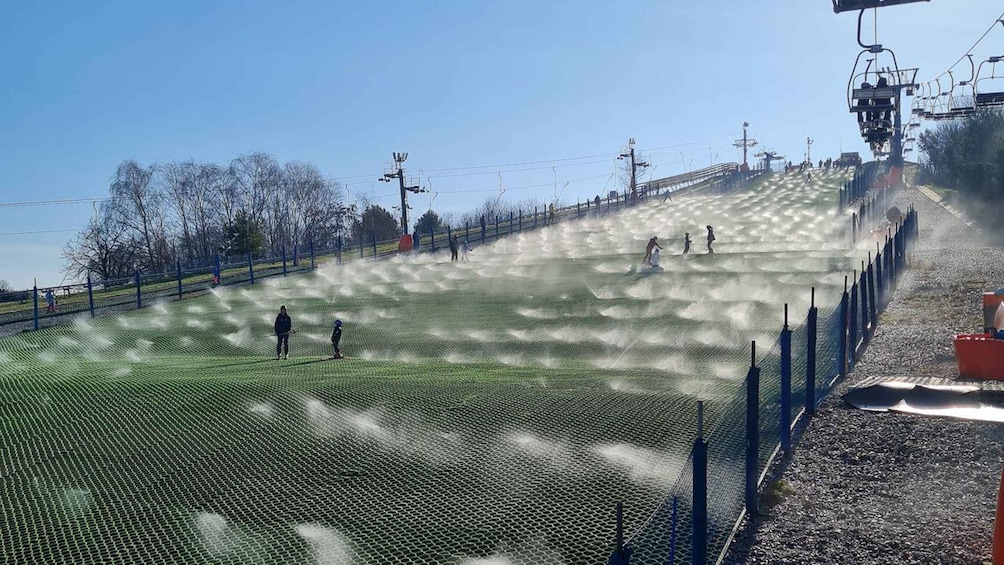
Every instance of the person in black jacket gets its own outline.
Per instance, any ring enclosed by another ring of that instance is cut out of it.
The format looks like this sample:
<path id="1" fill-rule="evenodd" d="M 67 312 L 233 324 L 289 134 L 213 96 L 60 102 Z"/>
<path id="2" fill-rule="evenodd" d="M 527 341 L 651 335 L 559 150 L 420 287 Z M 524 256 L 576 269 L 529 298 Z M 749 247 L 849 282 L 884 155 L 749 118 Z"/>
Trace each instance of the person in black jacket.
<path id="1" fill-rule="evenodd" d="M 331 341 L 334 352 L 332 359 L 341 359 L 341 357 L 339 345 L 342 334 L 342 324 L 341 320 L 337 319 L 334 322 L 334 329 L 331 337 Z"/>
<path id="2" fill-rule="evenodd" d="M 280 307 L 280 311 L 275 321 L 274 327 L 277 338 L 277 344 L 276 349 L 277 355 L 276 359 L 284 359 L 288 358 L 289 340 L 289 336 L 292 331 L 292 324 L 290 316 L 287 313 L 285 305 Z"/>

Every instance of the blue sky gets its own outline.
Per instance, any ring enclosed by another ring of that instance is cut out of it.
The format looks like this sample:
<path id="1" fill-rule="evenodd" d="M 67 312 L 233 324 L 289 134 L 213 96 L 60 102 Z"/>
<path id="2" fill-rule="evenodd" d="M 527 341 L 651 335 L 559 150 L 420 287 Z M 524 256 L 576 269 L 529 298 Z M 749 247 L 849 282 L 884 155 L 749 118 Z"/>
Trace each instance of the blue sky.
<path id="1" fill-rule="evenodd" d="M 244 152 L 265 151 L 281 160 L 310 160 L 327 175 L 348 184 L 348 191 L 390 207 L 397 197 L 386 184 L 375 182 L 393 151 L 409 151 L 408 172 L 440 192 L 432 206 L 439 212 L 464 211 L 498 191 L 500 169 L 507 198 L 552 196 L 555 179 L 565 202 L 593 196 L 611 187 L 612 160 L 631 136 L 655 166 L 655 178 L 739 157 L 730 143 L 740 136 L 744 119 L 762 146 L 800 160 L 811 136 L 813 159 L 866 148 L 846 107 L 846 85 L 857 49 L 854 13 L 834 15 L 829 0 L 674 2 L 641 0 L 627 4 L 595 1 L 271 2 L 201 2 L 179 0 L 168 3 L 103 2 L 11 3 L 0 20 L 3 86 L 0 90 L 0 203 L 103 196 L 117 164 L 128 157 L 146 164 L 189 159 L 223 163 Z M 878 14 L 879 40 L 896 51 L 902 66 L 919 66 L 921 81 L 937 75 L 959 58 L 1002 10 L 999 0 L 935 0 L 885 9 Z M 0 235 L 0 276 L 19 287 L 56 284 L 62 279 L 60 250 L 73 233 Z M 93 212 L 90 205 L 0 207 L 0 234 L 81 228 Z M 995 30 L 975 53 L 977 57 L 1004 54 L 1004 30 Z M 445 172 L 447 168 L 557 160 L 583 156 L 597 157 L 517 167 Z M 429 195 L 412 200 L 416 214 L 429 208 Z"/>

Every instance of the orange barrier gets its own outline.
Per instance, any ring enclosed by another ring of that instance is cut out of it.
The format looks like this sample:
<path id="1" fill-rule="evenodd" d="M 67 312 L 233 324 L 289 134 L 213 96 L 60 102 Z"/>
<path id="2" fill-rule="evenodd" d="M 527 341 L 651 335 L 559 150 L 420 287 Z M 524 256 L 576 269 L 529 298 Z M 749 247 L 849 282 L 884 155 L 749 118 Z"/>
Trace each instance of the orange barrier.
<path id="1" fill-rule="evenodd" d="M 954 343 L 960 376 L 971 378 L 989 380 L 1004 380 L 1004 340 L 996 339 L 986 334 L 964 334 L 955 336 Z"/>
<path id="2" fill-rule="evenodd" d="M 399 239 L 398 251 L 401 252 L 411 251 L 414 246 L 412 236 L 409 234 L 405 234 Z"/>
<path id="3" fill-rule="evenodd" d="M 998 497 L 995 518 L 992 548 L 992 562 L 999 565 L 1004 564 L 1004 470 L 1002 470 L 1002 474 Z"/>

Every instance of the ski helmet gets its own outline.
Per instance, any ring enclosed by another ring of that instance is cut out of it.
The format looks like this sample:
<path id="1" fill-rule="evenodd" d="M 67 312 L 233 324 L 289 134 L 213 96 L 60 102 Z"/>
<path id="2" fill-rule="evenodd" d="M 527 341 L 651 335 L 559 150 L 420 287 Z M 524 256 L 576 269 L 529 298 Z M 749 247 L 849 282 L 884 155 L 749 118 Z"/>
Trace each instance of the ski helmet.
<path id="1" fill-rule="evenodd" d="M 334 326 L 336 327 L 340 327 L 342 326 L 342 322 L 340 319 L 336 319 L 334 322 Z"/>

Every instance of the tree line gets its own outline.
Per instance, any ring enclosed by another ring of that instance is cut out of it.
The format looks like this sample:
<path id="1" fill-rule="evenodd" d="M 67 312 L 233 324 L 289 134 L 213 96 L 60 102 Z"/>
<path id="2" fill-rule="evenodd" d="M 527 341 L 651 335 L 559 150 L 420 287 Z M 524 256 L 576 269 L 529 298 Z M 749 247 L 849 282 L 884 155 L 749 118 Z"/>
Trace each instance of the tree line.
<path id="1" fill-rule="evenodd" d="M 78 281 L 89 274 L 101 281 L 131 276 L 135 272 L 169 272 L 178 263 L 187 268 L 212 266 L 218 256 L 225 260 L 242 260 L 247 256 L 277 256 L 284 247 L 289 255 L 297 245 L 304 253 L 310 244 L 322 249 L 395 239 L 401 235 L 400 221 L 389 211 L 364 199 L 359 205 L 348 203 L 339 182 L 328 179 L 313 164 L 294 160 L 281 165 L 273 155 L 259 152 L 236 157 L 225 165 L 190 161 L 143 165 L 133 160 L 122 160 L 111 179 L 107 195 L 85 227 L 63 248 L 64 272 Z M 412 229 L 423 237 L 430 232 L 478 226 L 482 217 L 489 224 L 521 214 L 526 217 L 546 211 L 546 199 L 526 199 L 515 202 L 492 196 L 476 208 L 465 213 L 440 215 L 430 209 L 416 220 Z"/>
<path id="2" fill-rule="evenodd" d="M 999 231 L 1000 219 L 1004 213 L 1004 110 L 999 109 L 984 109 L 964 118 L 941 123 L 920 135 L 921 165 L 932 183 L 957 191 L 961 198 L 959 202 L 974 219 Z"/>
<path id="3" fill-rule="evenodd" d="M 239 156 L 225 165 L 187 161 L 145 166 L 128 159 L 119 164 L 109 186 L 108 197 L 102 201 L 93 218 L 64 249 L 65 269 L 69 275 L 80 279 L 88 273 L 104 279 L 128 276 L 137 269 L 147 272 L 167 271 L 178 262 L 186 266 L 207 266 L 213 264 L 217 255 L 228 258 L 277 253 L 284 247 L 291 253 L 295 244 L 304 249 L 311 243 L 320 247 L 334 246 L 338 237 L 347 235 L 358 224 L 354 209 L 346 205 L 338 183 L 325 178 L 313 164 L 297 161 L 280 164 L 274 156 L 263 152 Z"/>

